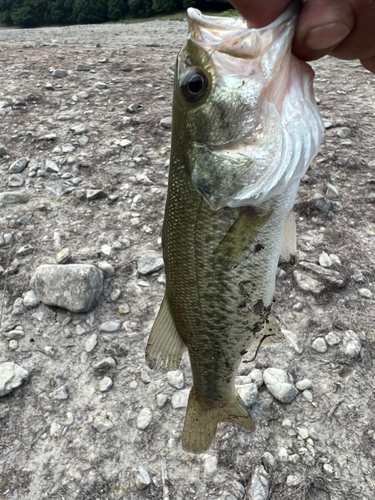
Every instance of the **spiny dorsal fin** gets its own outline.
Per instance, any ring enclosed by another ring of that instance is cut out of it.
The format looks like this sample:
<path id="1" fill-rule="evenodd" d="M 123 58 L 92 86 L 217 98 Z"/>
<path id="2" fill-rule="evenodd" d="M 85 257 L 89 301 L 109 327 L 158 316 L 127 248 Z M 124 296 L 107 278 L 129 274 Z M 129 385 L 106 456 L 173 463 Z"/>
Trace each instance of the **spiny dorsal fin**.
<path id="1" fill-rule="evenodd" d="M 158 314 L 150 334 L 146 350 L 146 360 L 149 367 L 153 369 L 159 369 L 165 371 L 169 371 L 176 370 L 179 366 L 185 345 L 178 333 L 171 314 L 167 297 L 165 294 Z"/>

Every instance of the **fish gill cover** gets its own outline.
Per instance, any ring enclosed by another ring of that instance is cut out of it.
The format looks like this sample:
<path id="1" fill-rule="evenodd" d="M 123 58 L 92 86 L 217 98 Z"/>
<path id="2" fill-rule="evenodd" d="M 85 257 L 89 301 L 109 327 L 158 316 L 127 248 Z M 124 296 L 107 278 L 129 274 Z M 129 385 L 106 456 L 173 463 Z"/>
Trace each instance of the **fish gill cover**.
<path id="1" fill-rule="evenodd" d="M 188 8 L 189 37 L 178 58 L 178 79 L 182 81 L 191 64 L 188 54 L 192 46 L 197 47 L 207 55 L 212 82 L 211 94 L 197 112 L 201 121 L 207 113 L 207 123 L 212 123 L 212 129 L 234 128 L 237 135 L 226 140 L 213 135 L 194 140 L 190 152 L 192 182 L 213 210 L 226 206 L 235 207 L 260 204 L 282 193 L 291 185 L 299 182 L 319 149 L 324 129 L 315 101 L 312 88 L 313 72 L 309 66 L 292 55 L 291 46 L 296 20 L 296 5 L 292 4 L 278 19 L 268 26 L 260 29 L 249 29 L 244 20 L 237 18 L 221 18 L 202 15 L 197 9 Z M 231 112 L 236 115 L 235 123 L 224 123 L 225 119 L 215 121 L 213 108 L 218 105 L 218 101 L 225 102 L 229 110 L 221 116 L 228 117 Z M 202 188 L 210 185 L 210 189 Z"/>

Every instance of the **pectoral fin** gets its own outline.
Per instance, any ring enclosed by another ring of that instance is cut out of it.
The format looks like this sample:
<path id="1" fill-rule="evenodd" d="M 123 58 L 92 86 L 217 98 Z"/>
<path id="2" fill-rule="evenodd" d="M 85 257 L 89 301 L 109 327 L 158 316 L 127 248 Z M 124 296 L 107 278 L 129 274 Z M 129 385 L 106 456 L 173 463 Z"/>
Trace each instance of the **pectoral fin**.
<path id="1" fill-rule="evenodd" d="M 256 241 L 256 238 L 260 230 L 271 216 L 272 212 L 263 216 L 255 215 L 252 207 L 249 207 L 240 212 L 238 217 L 219 244 L 215 252 L 215 261 L 222 263 L 229 263 L 237 261 L 242 256 L 243 252 L 249 249 L 250 245 Z"/>
<path id="2" fill-rule="evenodd" d="M 282 245 L 280 255 L 287 260 L 292 264 L 296 263 L 297 255 L 297 247 L 296 224 L 294 214 L 292 211 L 287 218 L 284 227 Z"/>
<path id="3" fill-rule="evenodd" d="M 153 369 L 159 369 L 165 371 L 169 371 L 176 370 L 179 366 L 185 345 L 178 333 L 171 314 L 167 297 L 165 294 L 158 314 L 149 337 L 146 349 L 146 360 L 149 367 Z"/>
<path id="4" fill-rule="evenodd" d="M 236 392 L 228 401 L 223 402 L 213 401 L 209 401 L 197 395 L 194 386 L 190 392 L 182 439 L 182 445 L 184 450 L 194 453 L 202 453 L 208 449 L 215 435 L 218 422 L 230 422 L 241 426 L 251 432 L 255 431 L 255 425 L 244 403 Z"/>

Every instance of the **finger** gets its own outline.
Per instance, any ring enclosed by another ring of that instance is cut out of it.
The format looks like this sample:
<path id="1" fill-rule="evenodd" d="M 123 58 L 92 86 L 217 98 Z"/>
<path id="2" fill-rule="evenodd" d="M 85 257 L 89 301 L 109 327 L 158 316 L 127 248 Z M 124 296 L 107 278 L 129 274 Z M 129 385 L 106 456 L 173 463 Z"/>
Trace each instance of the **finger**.
<path id="1" fill-rule="evenodd" d="M 375 56 L 367 59 L 361 59 L 360 61 L 361 63 L 364 67 L 366 69 L 373 73 L 375 73 Z"/>
<path id="2" fill-rule="evenodd" d="M 252 28 L 258 28 L 263 27 L 269 24 L 282 14 L 291 1 L 289 0 L 265 0 L 261 2 L 258 0 L 229 0 L 234 7 L 243 17 L 248 22 L 248 26 Z"/>
<path id="3" fill-rule="evenodd" d="M 337 46 L 349 35 L 355 24 L 355 16 L 351 5 L 349 1 L 337 0 L 307 0 L 303 4 L 298 23 L 295 38 L 293 44 L 293 51 L 297 57 L 306 60 L 311 60 L 316 59 L 331 52 Z"/>

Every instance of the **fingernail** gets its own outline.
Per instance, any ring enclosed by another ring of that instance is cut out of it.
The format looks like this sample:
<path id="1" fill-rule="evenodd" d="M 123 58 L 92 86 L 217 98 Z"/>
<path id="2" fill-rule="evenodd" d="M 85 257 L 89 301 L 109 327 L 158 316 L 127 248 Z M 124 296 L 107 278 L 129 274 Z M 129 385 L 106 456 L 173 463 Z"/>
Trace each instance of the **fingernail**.
<path id="1" fill-rule="evenodd" d="M 305 43 L 310 49 L 317 50 L 322 50 L 327 49 L 336 45 L 342 41 L 350 32 L 350 29 L 346 25 L 339 23 L 332 23 L 321 27 L 315 28 L 309 31 L 305 39 Z"/>

